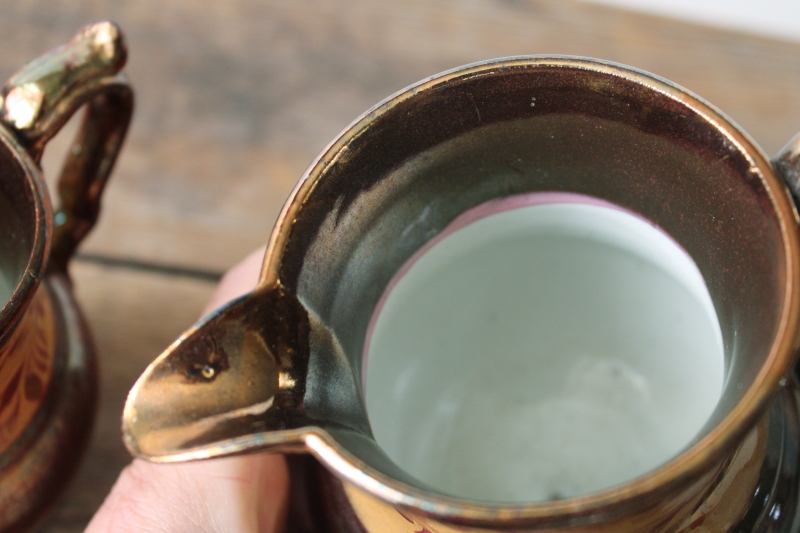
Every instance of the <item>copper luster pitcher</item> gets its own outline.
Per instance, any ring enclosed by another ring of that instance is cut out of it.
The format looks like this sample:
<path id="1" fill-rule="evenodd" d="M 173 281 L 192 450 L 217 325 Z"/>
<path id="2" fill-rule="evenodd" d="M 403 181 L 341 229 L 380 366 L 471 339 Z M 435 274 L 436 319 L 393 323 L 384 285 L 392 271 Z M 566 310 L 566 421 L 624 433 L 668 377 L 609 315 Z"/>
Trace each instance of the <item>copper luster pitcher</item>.
<path id="1" fill-rule="evenodd" d="M 326 469 L 318 480 L 316 506 L 328 516 L 327 530 L 391 533 L 497 532 L 790 531 L 798 519 L 798 395 L 792 364 L 798 347 L 799 293 L 798 217 L 791 191 L 800 193 L 800 137 L 793 140 L 773 161 L 723 113 L 690 92 L 666 80 L 626 66 L 586 58 L 530 56 L 489 61 L 447 71 L 405 89 L 366 112 L 335 139 L 308 169 L 286 204 L 269 241 L 258 288 L 215 311 L 188 330 L 148 368 L 131 391 L 123 417 L 124 440 L 133 454 L 152 461 L 169 462 L 204 459 L 254 451 L 313 454 Z M 491 200 L 553 190 L 597 198 L 636 213 L 668 233 L 694 260 L 707 286 L 720 324 L 724 348 L 725 380 L 720 400 L 704 428 L 682 451 L 657 468 L 619 485 L 580 496 L 525 503 L 486 502 L 454 497 L 420 483 L 390 460 L 374 439 L 364 400 L 362 356 L 371 317 L 387 284 L 408 259 L 465 212 Z"/>
<path id="2" fill-rule="evenodd" d="M 0 94 L 0 510 L 0 532 L 27 531 L 39 523 L 74 472 L 87 443 L 93 419 L 97 385 L 95 357 L 87 326 L 73 296 L 67 268 L 77 246 L 97 221 L 102 191 L 125 137 L 133 107 L 132 90 L 121 71 L 127 56 L 123 35 L 117 26 L 107 22 L 85 27 L 70 42 L 28 63 L 5 83 Z M 67 154 L 59 184 L 60 206 L 54 213 L 39 164 L 46 144 L 79 108 L 86 107 L 82 125 Z"/>

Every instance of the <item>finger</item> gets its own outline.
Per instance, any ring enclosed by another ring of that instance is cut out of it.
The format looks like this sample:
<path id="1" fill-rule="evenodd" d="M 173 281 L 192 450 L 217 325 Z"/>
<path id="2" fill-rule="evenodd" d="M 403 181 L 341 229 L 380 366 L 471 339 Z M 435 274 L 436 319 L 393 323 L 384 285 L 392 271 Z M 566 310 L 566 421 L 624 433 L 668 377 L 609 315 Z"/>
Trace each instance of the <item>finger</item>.
<path id="1" fill-rule="evenodd" d="M 258 282 L 266 246 L 262 246 L 250 254 L 241 262 L 232 268 L 224 275 L 203 311 L 203 315 L 207 314 L 221 305 L 254 289 Z"/>
<path id="2" fill-rule="evenodd" d="M 172 533 L 195 532 L 278 533 L 282 528 L 288 495 L 288 471 L 283 455 L 256 454 L 232 458 L 172 465 L 156 464 L 136 460 L 122 472 L 111 492 L 88 526 L 86 533 L 122 533 L 142 531 Z M 263 246 L 230 270 L 222 279 L 205 309 L 204 314 L 256 287 L 264 251 Z"/>
<path id="3" fill-rule="evenodd" d="M 288 475 L 284 458 L 278 455 L 257 454 L 231 458 L 172 465 L 148 463 L 137 459 L 123 471 L 111 492 L 86 529 L 86 533 L 131 533 L 135 532 L 172 533 L 279 533 L 283 524 L 287 497 Z"/>

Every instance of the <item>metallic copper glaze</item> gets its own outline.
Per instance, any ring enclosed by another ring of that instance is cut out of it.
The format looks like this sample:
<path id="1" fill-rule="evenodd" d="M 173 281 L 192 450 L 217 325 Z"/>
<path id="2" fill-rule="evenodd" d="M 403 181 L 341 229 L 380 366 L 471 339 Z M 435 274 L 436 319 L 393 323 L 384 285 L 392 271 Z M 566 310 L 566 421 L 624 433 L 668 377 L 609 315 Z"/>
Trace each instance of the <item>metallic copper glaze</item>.
<path id="1" fill-rule="evenodd" d="M 76 247 L 97 220 L 100 196 L 128 128 L 133 102 L 131 89 L 119 71 L 125 63 L 126 50 L 122 33 L 116 25 L 107 22 L 85 27 L 73 40 L 29 63 L 7 81 L 0 92 L 0 274 L 16 288 L 0 310 L 0 532 L 30 531 L 43 519 L 77 467 L 90 433 L 96 399 L 97 377 L 93 346 L 83 318 L 72 295 L 66 267 Z M 82 126 L 68 154 L 59 183 L 61 208 L 54 216 L 39 165 L 44 145 L 82 105 L 87 107 Z"/>
<path id="2" fill-rule="evenodd" d="M 192 460 L 265 449 L 277 452 L 310 451 L 343 483 L 339 491 L 369 532 L 522 531 L 731 531 L 745 524 L 782 531 L 791 526 L 797 503 L 797 462 L 790 451 L 798 448 L 796 385 L 790 371 L 797 348 L 800 312 L 797 213 L 779 172 L 751 139 L 719 111 L 691 93 L 667 81 L 629 67 L 584 58 L 532 56 L 489 61 L 445 72 L 405 89 L 365 113 L 333 141 L 306 172 L 284 208 L 269 243 L 259 287 L 193 326 L 148 368 L 130 393 L 123 418 L 125 441 L 133 454 L 158 462 Z M 412 255 L 462 213 L 489 200 L 538 191 L 568 192 L 597 197 L 642 215 L 671 235 L 694 259 L 706 281 L 720 321 L 725 347 L 726 383 L 721 400 L 703 431 L 683 452 L 659 468 L 619 486 L 575 498 L 525 504 L 486 503 L 450 497 L 420 485 L 392 463 L 373 441 L 361 392 L 361 356 L 370 315 L 390 278 Z M 796 149 L 777 162 L 785 161 L 796 172 Z"/>

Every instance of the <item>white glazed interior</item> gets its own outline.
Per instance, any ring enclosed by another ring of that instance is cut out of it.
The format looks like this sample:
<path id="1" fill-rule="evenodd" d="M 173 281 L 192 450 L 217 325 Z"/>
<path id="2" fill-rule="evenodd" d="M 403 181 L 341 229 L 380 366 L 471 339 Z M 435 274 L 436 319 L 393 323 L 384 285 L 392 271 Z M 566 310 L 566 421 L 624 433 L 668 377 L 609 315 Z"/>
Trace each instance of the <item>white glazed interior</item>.
<path id="1" fill-rule="evenodd" d="M 724 379 L 722 335 L 706 285 L 694 262 L 669 236 L 634 214 L 590 197 L 569 194 L 537 193 L 488 202 L 464 214 L 404 266 L 392 280 L 373 317 L 365 357 L 366 404 L 377 444 L 403 469 L 433 489 L 458 497 L 497 502 L 538 501 L 589 493 L 630 480 L 667 461 L 693 441 L 717 405 Z"/>

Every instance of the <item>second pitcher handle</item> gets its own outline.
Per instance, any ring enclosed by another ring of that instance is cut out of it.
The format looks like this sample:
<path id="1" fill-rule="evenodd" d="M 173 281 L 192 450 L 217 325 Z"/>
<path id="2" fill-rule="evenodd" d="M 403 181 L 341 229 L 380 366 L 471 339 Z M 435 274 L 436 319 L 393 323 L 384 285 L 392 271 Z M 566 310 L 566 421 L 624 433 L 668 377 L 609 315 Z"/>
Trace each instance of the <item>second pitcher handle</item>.
<path id="1" fill-rule="evenodd" d="M 80 130 L 68 151 L 58 186 L 61 204 L 54 216 L 54 229 L 49 268 L 53 272 L 66 273 L 67 265 L 80 242 L 93 227 L 99 214 L 101 194 L 115 162 L 128 128 L 133 110 L 133 92 L 125 77 L 120 71 L 126 62 L 127 50 L 122 32 L 113 22 L 101 22 L 84 28 L 68 43 L 51 51 L 28 63 L 7 81 L 1 91 L 0 119 L 15 131 L 36 162 L 40 163 L 44 146 L 82 105 L 86 105 L 86 112 Z"/>

